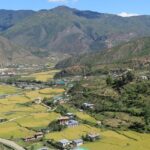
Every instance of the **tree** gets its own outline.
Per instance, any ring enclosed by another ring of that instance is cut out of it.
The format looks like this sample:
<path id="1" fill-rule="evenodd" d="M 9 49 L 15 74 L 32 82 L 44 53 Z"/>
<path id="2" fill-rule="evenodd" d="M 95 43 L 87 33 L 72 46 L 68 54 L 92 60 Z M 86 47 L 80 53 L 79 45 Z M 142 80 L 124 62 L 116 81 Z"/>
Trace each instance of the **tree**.
<path id="1" fill-rule="evenodd" d="M 146 106 L 144 112 L 145 110 L 145 117 L 144 115 L 146 123 L 148 125 L 150 125 L 150 102 L 148 102 Z"/>
<path id="2" fill-rule="evenodd" d="M 127 82 L 132 82 L 134 79 L 135 78 L 133 73 L 129 71 L 128 73 L 127 71 L 126 78 Z"/>
<path id="3" fill-rule="evenodd" d="M 113 84 L 113 80 L 109 75 L 106 80 L 107 85 L 112 85 Z"/>

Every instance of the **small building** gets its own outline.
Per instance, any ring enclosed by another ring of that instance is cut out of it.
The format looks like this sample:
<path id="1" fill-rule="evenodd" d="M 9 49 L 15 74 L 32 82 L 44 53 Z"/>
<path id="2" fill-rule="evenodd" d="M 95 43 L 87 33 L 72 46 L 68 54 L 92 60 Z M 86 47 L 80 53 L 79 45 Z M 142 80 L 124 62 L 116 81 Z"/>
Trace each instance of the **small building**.
<path id="1" fill-rule="evenodd" d="M 66 116 L 67 116 L 71 119 L 74 119 L 75 117 L 76 116 L 72 113 L 67 113 Z"/>
<path id="2" fill-rule="evenodd" d="M 30 137 L 22 139 L 26 142 L 36 141 L 35 140 L 37 139 L 34 137 Z"/>
<path id="3" fill-rule="evenodd" d="M 94 134 L 87 134 L 87 139 L 90 141 L 95 141 L 99 139 L 100 139 L 100 135 L 98 134 L 92 133 Z"/>
<path id="4" fill-rule="evenodd" d="M 85 108 L 94 109 L 94 104 L 86 103 L 84 103 L 83 106 Z"/>
<path id="5" fill-rule="evenodd" d="M 63 99 L 58 102 L 61 106 L 61 104 L 65 104 L 67 102 Z"/>
<path id="6" fill-rule="evenodd" d="M 41 148 L 37 149 L 39 150 L 49 150 L 49 148 L 47 147 L 43 147 Z"/>
<path id="7" fill-rule="evenodd" d="M 61 104 L 65 103 L 63 96 L 55 96 L 53 102 L 54 104 L 58 103 Z"/>
<path id="8" fill-rule="evenodd" d="M 67 116 L 63 116 L 59 118 L 58 117 L 58 121 L 60 125 L 66 125 L 68 123 L 69 119 L 69 117 Z"/>
<path id="9" fill-rule="evenodd" d="M 146 76 L 141 76 L 140 78 L 143 80 L 148 80 L 148 77 Z"/>
<path id="10" fill-rule="evenodd" d="M 34 100 L 35 104 L 41 104 L 42 102 L 42 98 L 38 97 L 40 98 L 37 98 Z"/>
<path id="11" fill-rule="evenodd" d="M 76 147 L 83 145 L 83 140 L 81 139 L 76 139 L 78 140 L 74 140 L 73 139 L 72 144 Z"/>
<path id="12" fill-rule="evenodd" d="M 102 126 L 102 122 L 101 121 L 97 121 L 97 125 L 100 126 Z"/>
<path id="13" fill-rule="evenodd" d="M 62 86 L 64 86 L 66 84 L 64 80 L 56 80 L 55 83 L 55 85 Z"/>
<path id="14" fill-rule="evenodd" d="M 79 122 L 75 120 L 69 120 L 66 125 L 69 127 L 74 127 L 79 125 Z"/>
<path id="15" fill-rule="evenodd" d="M 24 138 L 23 140 L 26 142 L 35 141 L 40 139 L 43 138 L 44 135 L 43 132 L 38 132 L 32 137 Z"/>
<path id="16" fill-rule="evenodd" d="M 64 148 L 70 145 L 72 143 L 70 141 L 66 139 L 63 139 L 59 141 L 58 144 L 59 147 Z"/>
<path id="17" fill-rule="evenodd" d="M 43 132 L 39 132 L 37 133 L 36 133 L 34 137 L 37 139 L 43 138 L 44 135 Z"/>

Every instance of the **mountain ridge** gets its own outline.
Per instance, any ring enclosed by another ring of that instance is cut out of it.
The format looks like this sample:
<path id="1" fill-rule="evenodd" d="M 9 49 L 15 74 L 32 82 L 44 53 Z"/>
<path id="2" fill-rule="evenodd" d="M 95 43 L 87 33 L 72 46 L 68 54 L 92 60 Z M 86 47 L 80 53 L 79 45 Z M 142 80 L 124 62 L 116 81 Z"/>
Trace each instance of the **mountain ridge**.
<path id="1" fill-rule="evenodd" d="M 104 50 L 112 49 L 112 48 L 135 39 L 139 38 L 148 37 L 150 36 L 150 32 L 149 28 L 150 24 L 150 16 L 137 16 L 126 18 L 121 17 L 113 14 L 109 14 L 101 13 L 90 11 L 82 11 L 64 6 L 60 6 L 49 10 L 31 11 L 29 10 L 25 11 L 12 11 L 0 10 L 0 15 L 4 15 L 0 22 L 0 28 L 2 24 L 6 27 L 1 31 L 0 35 L 12 42 L 21 47 L 29 53 L 34 57 L 41 57 L 44 59 L 49 56 L 53 53 L 57 53 L 73 55 L 80 55 L 84 54 L 88 57 L 85 53 L 98 53 L 102 51 L 99 55 L 105 58 L 107 57 L 111 59 L 110 56 L 106 56 L 106 53 L 103 53 Z M 91 55 L 95 57 L 100 57 L 93 54 Z M 25 17 L 19 17 L 23 15 Z M 4 11 L 6 13 L 1 13 Z"/>
<path id="2" fill-rule="evenodd" d="M 98 51 L 109 48 L 138 37 L 150 36 L 149 26 L 150 24 L 150 16 L 139 16 L 135 17 L 127 18 L 120 17 L 116 15 L 100 13 L 96 12 L 88 11 L 82 11 L 74 9 L 67 7 L 62 6 L 49 10 L 39 11 L 21 21 L 7 30 L 2 35 L 16 43 L 18 43 L 23 46 L 36 47 L 40 48 L 45 49 L 49 52 L 54 51 L 73 54 L 89 52 L 94 51 Z"/>
<path id="3" fill-rule="evenodd" d="M 27 63 L 25 64 L 30 64 L 34 63 L 39 64 L 43 62 L 45 62 L 39 57 L 34 55 L 27 50 L 29 49 L 26 49 L 12 42 L 5 38 L 0 36 L 0 64 L 23 64 Z"/>

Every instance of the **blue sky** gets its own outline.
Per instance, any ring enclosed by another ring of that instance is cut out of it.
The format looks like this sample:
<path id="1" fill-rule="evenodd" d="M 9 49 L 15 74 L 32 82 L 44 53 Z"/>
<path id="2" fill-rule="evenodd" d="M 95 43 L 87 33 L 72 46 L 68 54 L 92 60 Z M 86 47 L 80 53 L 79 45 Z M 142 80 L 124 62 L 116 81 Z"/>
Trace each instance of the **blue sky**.
<path id="1" fill-rule="evenodd" d="M 35 10 L 44 9 L 48 9 L 61 5 L 66 5 L 75 8 L 83 10 L 91 10 L 101 12 L 119 14 L 117 13 L 124 12 L 140 14 L 149 14 L 150 16 L 150 0 L 0 0 L 0 9 L 31 9 Z"/>

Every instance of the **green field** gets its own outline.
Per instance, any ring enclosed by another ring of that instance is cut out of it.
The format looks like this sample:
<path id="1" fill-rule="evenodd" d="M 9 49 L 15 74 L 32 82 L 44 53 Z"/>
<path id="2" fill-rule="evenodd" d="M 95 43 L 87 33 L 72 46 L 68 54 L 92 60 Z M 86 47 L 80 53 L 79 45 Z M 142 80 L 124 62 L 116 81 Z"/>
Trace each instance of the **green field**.
<path id="1" fill-rule="evenodd" d="M 71 140 L 80 138 L 87 133 L 95 132 L 100 134 L 101 135 L 101 139 L 98 141 L 89 143 L 85 143 L 82 147 L 83 148 L 85 148 L 89 150 L 149 150 L 150 148 L 150 142 L 149 144 L 150 139 L 150 135 L 148 134 L 143 134 L 131 131 L 122 131 L 119 133 L 109 130 L 104 131 L 87 125 L 79 125 L 79 126 L 72 128 L 65 129 L 64 131 L 60 132 L 56 132 L 46 135 L 46 139 L 53 139 L 57 141 L 58 140 L 66 138 L 67 139 Z"/>
<path id="2" fill-rule="evenodd" d="M 5 94 L 14 94 L 19 92 L 20 90 L 17 88 L 11 86 L 5 85 L 0 85 L 0 95 Z"/>
<path id="3" fill-rule="evenodd" d="M 29 103 L 35 101 L 33 100 L 40 97 L 43 98 L 47 97 L 50 98 L 64 92 L 64 89 L 60 88 L 48 88 L 40 90 L 30 91 L 21 91 L 21 90 L 14 87 L 5 85 L 1 85 L 0 88 L 0 94 L 14 94 L 18 92 L 20 92 L 19 94 L 13 95 L 6 98 L 0 100 L 0 118 L 4 118 L 8 120 L 5 122 L 0 123 L 0 137 L 4 138 L 9 139 L 23 138 L 30 136 L 31 136 L 35 133 L 32 129 L 44 128 L 45 127 L 52 121 L 53 121 L 61 115 L 54 112 L 48 112 L 47 110 L 48 108 L 44 106 L 39 104 L 31 103 L 31 105 L 26 105 L 26 103 Z M 57 71 L 55 70 L 51 72 L 53 74 Z"/>
<path id="4" fill-rule="evenodd" d="M 86 143 L 83 147 L 88 149 L 91 150 L 149 150 L 150 148 L 150 142 L 149 144 L 150 139 L 150 135 L 146 134 L 142 134 L 130 131 L 122 132 L 121 132 L 123 135 L 116 133 L 113 131 L 111 131 L 101 132 L 102 138 L 100 141 L 92 143 Z"/>

